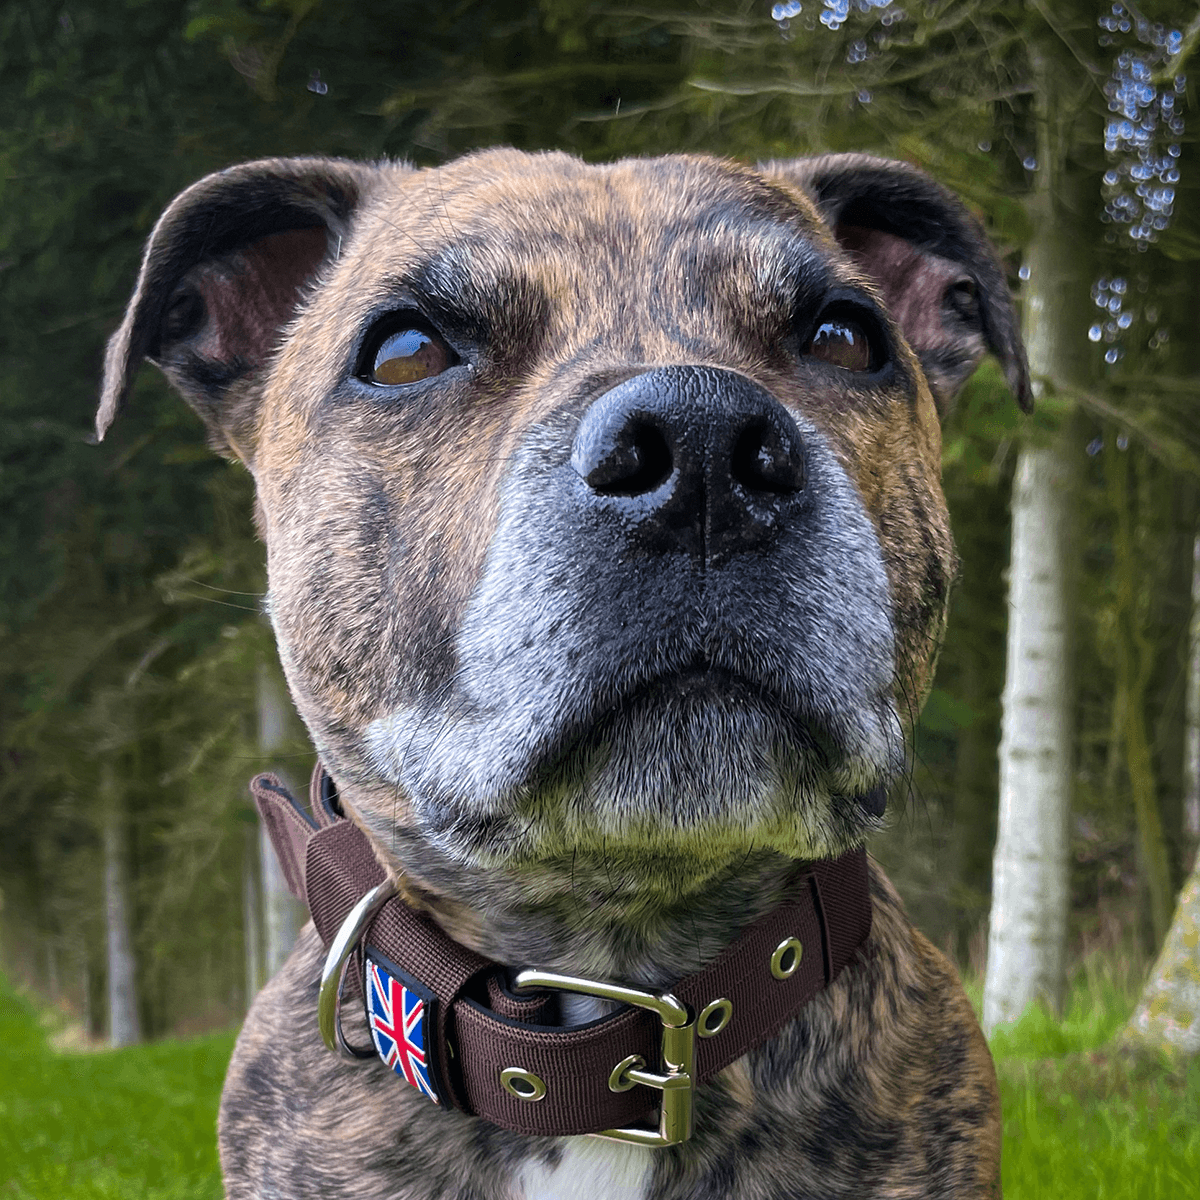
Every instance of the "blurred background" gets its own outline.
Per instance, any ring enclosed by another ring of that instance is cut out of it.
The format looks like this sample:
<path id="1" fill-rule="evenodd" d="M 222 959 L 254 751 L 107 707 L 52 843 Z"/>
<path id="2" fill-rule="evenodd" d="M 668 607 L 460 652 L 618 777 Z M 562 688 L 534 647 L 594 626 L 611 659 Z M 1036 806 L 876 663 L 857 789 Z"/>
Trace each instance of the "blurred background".
<path id="1" fill-rule="evenodd" d="M 991 230 L 1022 300 L 1040 394 L 1035 417 L 1022 418 L 992 363 L 969 384 L 945 425 L 945 485 L 963 565 L 938 674 L 886 832 L 873 843 L 923 929 L 975 978 L 985 971 L 1004 749 L 1011 793 L 1045 817 L 1053 886 L 1041 904 L 1062 917 L 1061 978 L 1101 956 L 1140 981 L 1163 941 L 1200 836 L 1197 534 L 1200 530 L 1200 213 L 1190 57 L 1200 26 L 1193 4 L 1103 4 L 1069 0 L 746 0 L 632 3 L 582 0 L 74 0 L 0 5 L 0 970 L 75 1018 L 81 1037 L 125 1042 L 231 1025 L 286 952 L 299 920 L 262 845 L 245 783 L 270 767 L 305 785 L 313 757 L 286 697 L 259 601 L 265 585 L 247 472 L 208 453 L 199 422 L 149 366 L 104 445 L 89 438 L 105 340 L 119 322 L 151 224 L 176 192 L 206 172 L 255 156 L 313 153 L 434 163 L 484 145 L 566 149 L 591 160 L 689 150 L 753 160 L 858 148 L 911 161 L 958 191 Z M 1058 789 L 1021 781 L 1019 731 L 1003 728 L 1001 696 L 1015 678 L 1008 606 L 1014 502 L 1027 531 L 1058 531 L 1049 586 L 1061 604 L 1041 685 L 1060 764 Z"/>

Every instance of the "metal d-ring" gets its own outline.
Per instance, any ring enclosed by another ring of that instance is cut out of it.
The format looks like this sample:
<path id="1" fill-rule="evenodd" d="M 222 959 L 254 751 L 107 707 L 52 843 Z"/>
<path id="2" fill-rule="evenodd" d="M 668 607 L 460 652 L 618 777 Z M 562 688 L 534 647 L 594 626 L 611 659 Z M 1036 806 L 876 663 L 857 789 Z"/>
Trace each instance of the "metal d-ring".
<path id="1" fill-rule="evenodd" d="M 348 914 L 331 942 L 323 967 L 318 1000 L 318 1024 L 322 1038 L 328 1049 L 344 1057 L 355 1059 L 371 1056 L 375 1051 L 358 1050 L 346 1041 L 342 1031 L 339 1013 L 340 999 L 346 962 L 377 913 L 397 891 L 392 880 L 385 880 L 362 896 Z"/>

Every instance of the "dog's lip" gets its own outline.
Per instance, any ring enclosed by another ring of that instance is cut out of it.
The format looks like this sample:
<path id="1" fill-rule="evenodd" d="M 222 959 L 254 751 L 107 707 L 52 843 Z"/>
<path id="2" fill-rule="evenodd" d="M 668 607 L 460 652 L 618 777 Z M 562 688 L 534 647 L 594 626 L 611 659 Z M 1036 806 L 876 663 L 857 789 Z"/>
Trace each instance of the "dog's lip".
<path id="1" fill-rule="evenodd" d="M 661 670 L 644 678 L 576 723 L 574 731 L 558 740 L 549 757 L 556 759 L 604 738 L 613 723 L 630 715 L 641 706 L 670 700 L 737 704 L 750 700 L 763 709 L 798 742 L 804 743 L 824 757 L 837 756 L 830 739 L 810 714 L 801 713 L 788 706 L 783 696 L 767 682 L 719 664 L 694 662 L 686 666 Z M 846 797 L 872 817 L 879 818 L 884 812 L 892 781 L 885 778 L 862 790 Z"/>
<path id="2" fill-rule="evenodd" d="M 557 730 L 551 742 L 543 747 L 542 764 L 556 761 L 590 749 L 607 740 L 615 724 L 658 706 L 682 703 L 738 704 L 750 701 L 765 709 L 782 725 L 794 720 L 781 696 L 767 683 L 718 664 L 692 662 L 688 665 L 641 672 L 622 686 L 594 689 L 588 702 L 579 707 Z"/>
<path id="3" fill-rule="evenodd" d="M 705 699 L 710 700 L 739 699 L 749 695 L 781 713 L 785 711 L 782 699 L 771 686 L 746 674 L 717 664 L 695 663 L 683 667 L 662 670 L 641 679 L 594 715 L 596 725 L 633 707 L 659 699 Z"/>
<path id="4" fill-rule="evenodd" d="M 621 686 L 593 691 L 591 701 L 576 712 L 574 718 L 560 730 L 545 758 L 554 759 L 606 742 L 620 723 L 638 718 L 659 709 L 708 706 L 718 709 L 751 705 L 776 725 L 784 738 L 790 737 L 810 747 L 829 743 L 814 714 L 800 711 L 769 681 L 721 664 L 693 661 L 685 665 L 650 668 Z"/>

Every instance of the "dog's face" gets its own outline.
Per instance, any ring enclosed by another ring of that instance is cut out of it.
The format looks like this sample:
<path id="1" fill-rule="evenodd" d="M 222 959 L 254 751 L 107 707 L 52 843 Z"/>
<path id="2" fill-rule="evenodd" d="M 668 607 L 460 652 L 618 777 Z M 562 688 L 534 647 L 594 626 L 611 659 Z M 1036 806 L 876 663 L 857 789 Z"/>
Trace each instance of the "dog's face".
<path id="1" fill-rule="evenodd" d="M 939 484 L 939 412 L 987 348 L 999 354 L 1022 400 L 1029 388 L 1003 276 L 977 225 L 944 190 L 902 165 L 851 156 L 747 168 L 707 158 L 638 159 L 596 168 L 565 156 L 493 151 L 426 171 L 309 159 L 249 164 L 198 183 L 170 207 L 152 237 L 137 294 L 110 348 L 102 433 L 142 356 L 154 358 L 204 417 L 219 448 L 236 453 L 254 473 L 269 567 L 269 610 L 293 696 L 344 799 L 383 849 L 420 877 L 434 860 L 495 866 L 613 854 L 641 863 L 658 887 L 680 888 L 758 848 L 806 859 L 842 852 L 880 822 L 886 788 L 904 768 L 904 738 L 928 687 L 956 563 Z"/>

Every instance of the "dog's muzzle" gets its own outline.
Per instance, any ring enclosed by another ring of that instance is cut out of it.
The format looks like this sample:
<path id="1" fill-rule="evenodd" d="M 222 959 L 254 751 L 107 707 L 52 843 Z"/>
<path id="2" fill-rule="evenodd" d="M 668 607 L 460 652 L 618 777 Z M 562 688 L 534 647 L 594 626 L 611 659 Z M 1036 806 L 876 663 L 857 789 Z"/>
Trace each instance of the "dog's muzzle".
<path id="1" fill-rule="evenodd" d="M 487 863 L 540 850 L 559 835 L 566 810 L 570 845 L 605 845 L 614 837 L 737 839 L 769 843 L 797 861 L 837 853 L 878 821 L 884 786 L 903 769 L 902 737 L 893 699 L 895 637 L 889 583 L 876 527 L 828 436 L 800 411 L 792 412 L 758 383 L 734 370 L 692 365 L 655 368 L 622 380 L 583 380 L 574 398 L 531 427 L 506 466 L 495 528 L 478 578 L 459 617 L 443 679 L 377 716 L 362 731 L 372 775 L 407 795 L 422 839 L 453 859 Z"/>

